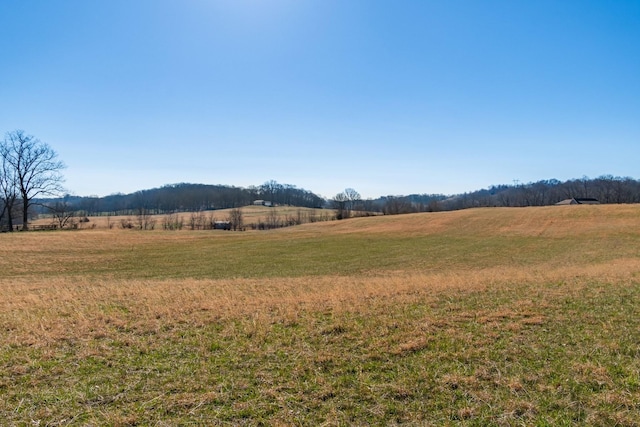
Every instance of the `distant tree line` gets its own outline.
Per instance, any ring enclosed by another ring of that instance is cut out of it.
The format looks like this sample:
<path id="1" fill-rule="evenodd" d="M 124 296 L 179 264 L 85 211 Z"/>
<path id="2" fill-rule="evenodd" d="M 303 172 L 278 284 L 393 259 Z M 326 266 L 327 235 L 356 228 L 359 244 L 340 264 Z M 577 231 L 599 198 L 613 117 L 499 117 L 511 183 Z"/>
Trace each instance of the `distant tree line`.
<path id="1" fill-rule="evenodd" d="M 303 207 L 321 207 L 326 203 L 323 198 L 311 192 L 289 184 L 281 184 L 274 181 L 269 181 L 262 185 L 246 188 L 222 185 L 191 184 L 187 183 L 173 184 L 154 189 L 144 190 L 129 194 L 115 194 L 102 197 L 81 197 L 68 195 L 60 199 L 41 200 L 43 206 L 57 206 L 59 210 L 78 212 L 86 216 L 105 215 L 140 215 L 141 211 L 151 214 L 169 214 L 177 212 L 194 212 L 241 207 L 252 204 L 256 200 L 268 201 L 273 205 L 289 205 Z M 39 213 L 49 213 L 51 209 L 41 208 Z"/>
<path id="2" fill-rule="evenodd" d="M 181 183 L 164 186 L 156 189 L 144 190 L 129 194 L 116 194 L 103 197 L 79 197 L 71 196 L 41 201 L 39 213 L 52 213 L 60 221 L 64 221 L 68 212 L 84 215 L 139 215 L 141 211 L 150 214 L 169 214 L 179 212 L 196 212 L 219 209 L 236 208 L 252 204 L 256 199 L 274 204 L 314 208 L 327 207 L 334 209 L 336 220 L 373 213 L 389 215 L 419 212 L 449 211 L 477 207 L 515 207 L 552 205 L 565 199 L 576 198 L 596 198 L 601 204 L 620 203 L 640 203 L 640 181 L 627 177 L 605 175 L 594 179 L 586 177 L 564 181 L 553 179 L 522 184 L 498 185 L 472 192 L 455 195 L 431 194 L 414 194 L 403 196 L 386 196 L 375 199 L 363 199 L 355 189 L 349 188 L 327 200 L 311 192 L 289 184 L 281 184 L 272 180 L 261 185 L 246 188 L 231 186 Z"/>
<path id="3" fill-rule="evenodd" d="M 458 210 L 476 207 L 516 207 L 553 205 L 565 199 L 578 198 L 594 198 L 603 204 L 617 204 L 640 203 L 640 181 L 627 177 L 618 177 L 610 175 L 604 175 L 594 179 L 586 177 L 569 180 L 563 182 L 555 179 L 538 181 L 525 184 L 503 185 L 498 185 L 468 193 L 451 196 L 447 196 L 439 194 L 426 195 L 392 196 L 383 197 L 367 202 L 374 210 L 387 214 L 397 214 L 417 212 L 428 212 Z"/>
<path id="4" fill-rule="evenodd" d="M 615 177 L 608 174 L 594 179 L 586 177 L 562 182 L 554 179 L 522 184 L 495 186 L 482 190 L 457 196 L 443 201 L 442 208 L 449 210 L 473 207 L 486 207 L 490 206 L 509 207 L 540 206 L 553 205 L 565 199 L 578 198 L 593 198 L 604 204 L 624 204 L 640 202 L 640 181 L 627 177 Z"/>
<path id="5" fill-rule="evenodd" d="M 52 214 L 61 228 L 74 221 L 73 216 L 112 215 L 134 215 L 139 219 L 149 215 L 182 212 L 197 212 L 246 206 L 257 200 L 267 201 L 274 205 L 285 205 L 305 207 L 328 207 L 334 209 L 336 220 L 374 213 L 389 215 L 422 212 L 448 211 L 478 207 L 515 207 L 552 205 L 565 199 L 576 198 L 596 198 L 601 204 L 620 203 L 640 203 L 640 181 L 627 177 L 605 175 L 594 179 L 585 177 L 562 182 L 555 179 L 538 181 L 525 184 L 498 185 L 472 192 L 455 195 L 431 194 L 413 194 L 405 196 L 386 196 L 375 199 L 363 199 L 356 190 L 349 187 L 328 201 L 312 192 L 291 185 L 268 181 L 262 185 L 245 188 L 221 185 L 190 184 L 186 183 L 167 185 L 156 189 L 144 190 L 129 194 L 116 194 L 103 197 L 85 197 L 67 196 L 60 198 L 39 200 L 32 208 L 32 212 Z M 6 197 L 2 199 L 6 212 L 7 201 L 12 199 Z M 264 228 L 274 227 L 269 221 L 265 221 Z"/>

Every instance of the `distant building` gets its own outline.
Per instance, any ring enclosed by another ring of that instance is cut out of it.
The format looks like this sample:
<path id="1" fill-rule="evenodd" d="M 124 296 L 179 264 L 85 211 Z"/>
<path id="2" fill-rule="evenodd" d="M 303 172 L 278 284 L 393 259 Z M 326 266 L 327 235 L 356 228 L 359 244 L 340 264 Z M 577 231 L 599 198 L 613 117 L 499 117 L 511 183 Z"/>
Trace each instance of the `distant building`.
<path id="1" fill-rule="evenodd" d="M 213 224 L 213 229 L 231 230 L 231 222 L 229 221 L 215 221 Z"/>
<path id="2" fill-rule="evenodd" d="M 271 201 L 259 200 L 254 200 L 253 205 L 264 206 L 271 207 L 272 205 Z"/>
<path id="3" fill-rule="evenodd" d="M 600 204 L 600 203 L 597 199 L 593 198 L 572 198 L 568 199 L 565 199 L 555 204 L 558 205 L 570 205 L 587 204 L 591 205 L 596 204 Z"/>

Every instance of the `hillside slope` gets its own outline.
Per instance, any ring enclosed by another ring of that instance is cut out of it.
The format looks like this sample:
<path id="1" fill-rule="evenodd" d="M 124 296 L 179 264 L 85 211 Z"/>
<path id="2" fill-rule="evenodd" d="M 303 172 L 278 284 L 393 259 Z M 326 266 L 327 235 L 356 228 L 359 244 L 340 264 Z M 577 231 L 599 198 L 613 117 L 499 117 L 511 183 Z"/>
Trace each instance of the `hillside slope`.
<path id="1" fill-rule="evenodd" d="M 532 236 L 563 237 L 589 234 L 626 233 L 640 233 L 640 205 L 632 205 L 591 205 L 512 208 L 479 208 L 445 212 L 354 218 L 343 221 L 305 225 L 304 231 L 316 230 L 323 233 L 367 234 L 430 235 L 437 234 L 446 235 L 503 236 Z"/>
<path id="2" fill-rule="evenodd" d="M 296 277 L 312 275 L 376 274 L 395 271 L 439 271 L 493 268 L 505 266 L 540 266 L 545 268 L 606 263 L 618 259 L 640 259 L 640 206 L 635 205 L 523 208 L 488 208 L 451 212 L 356 218 L 347 220 L 322 222 L 268 231 L 238 232 L 214 231 L 183 231 L 85 230 L 77 232 L 13 233 L 0 236 L 3 254 L 0 265 L 6 277 L 40 274 L 63 275 L 70 271 L 82 275 L 130 278 L 185 278 Z"/>

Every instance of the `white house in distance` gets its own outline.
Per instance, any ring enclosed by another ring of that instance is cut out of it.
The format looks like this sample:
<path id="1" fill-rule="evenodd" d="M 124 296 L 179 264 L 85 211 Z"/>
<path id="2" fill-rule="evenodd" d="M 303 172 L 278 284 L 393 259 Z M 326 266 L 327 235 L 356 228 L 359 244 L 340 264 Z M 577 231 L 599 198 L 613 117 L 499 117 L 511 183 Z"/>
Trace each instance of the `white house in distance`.
<path id="1" fill-rule="evenodd" d="M 254 200 L 253 203 L 253 205 L 260 206 L 265 206 L 270 207 L 272 206 L 272 202 L 271 201 L 259 200 Z"/>

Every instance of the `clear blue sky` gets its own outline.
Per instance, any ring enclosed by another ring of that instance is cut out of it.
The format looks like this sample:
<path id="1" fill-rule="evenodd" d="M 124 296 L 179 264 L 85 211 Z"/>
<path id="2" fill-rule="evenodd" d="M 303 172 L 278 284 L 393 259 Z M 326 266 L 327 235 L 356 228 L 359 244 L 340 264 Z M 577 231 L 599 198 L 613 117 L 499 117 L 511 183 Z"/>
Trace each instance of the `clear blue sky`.
<path id="1" fill-rule="evenodd" d="M 329 198 L 349 186 L 368 198 L 391 194 L 430 193 L 452 194 L 479 189 L 494 184 L 613 175 L 640 178 L 640 1 L 634 0 L 192 0 L 0 0 L 0 132 L 22 129 L 52 146 L 68 166 L 64 173 L 69 191 L 78 195 L 124 193 L 180 182 L 250 186 L 273 180 L 302 187 Z"/>

